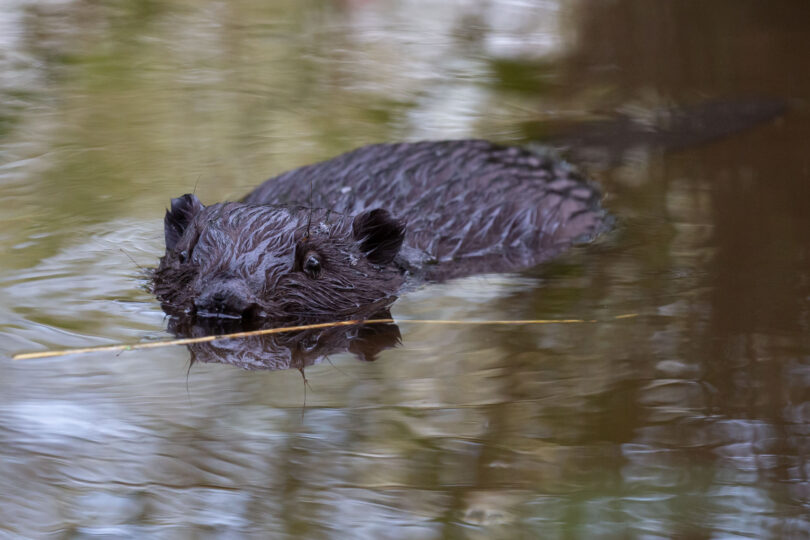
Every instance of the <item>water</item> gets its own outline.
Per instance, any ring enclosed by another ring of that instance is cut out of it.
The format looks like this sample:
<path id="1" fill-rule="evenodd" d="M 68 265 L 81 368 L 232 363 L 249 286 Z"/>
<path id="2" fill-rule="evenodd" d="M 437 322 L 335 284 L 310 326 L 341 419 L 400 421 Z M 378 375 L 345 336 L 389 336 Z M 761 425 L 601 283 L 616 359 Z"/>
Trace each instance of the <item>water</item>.
<path id="1" fill-rule="evenodd" d="M 490 1 L 251 1 L 43 2 L 4 0 L 0 4 L 0 298 L 0 535 L 10 537 L 305 538 L 806 538 L 810 533 L 810 178 L 810 49 L 806 44 L 810 7 L 804 2 Z M 305 369 L 307 386 L 298 370 L 249 371 L 218 364 L 190 364 L 184 348 L 13 362 L 11 353 L 165 338 L 165 321 L 140 268 L 154 265 L 162 250 L 162 214 L 170 198 L 194 190 L 207 203 L 240 196 L 269 175 L 371 142 L 470 137 L 517 143 L 559 140 L 558 125 L 585 126 L 619 113 L 651 133 L 615 150 L 620 132 L 611 130 L 591 151 L 569 150 L 604 187 L 619 226 L 601 241 L 520 275 L 489 275 L 425 287 L 401 297 L 392 310 L 398 318 L 514 319 L 583 318 L 597 323 L 526 327 L 401 327 L 403 344 L 365 363 L 344 352 Z M 666 111 L 737 100 L 784 104 L 785 114 L 712 140 L 667 135 Z"/>

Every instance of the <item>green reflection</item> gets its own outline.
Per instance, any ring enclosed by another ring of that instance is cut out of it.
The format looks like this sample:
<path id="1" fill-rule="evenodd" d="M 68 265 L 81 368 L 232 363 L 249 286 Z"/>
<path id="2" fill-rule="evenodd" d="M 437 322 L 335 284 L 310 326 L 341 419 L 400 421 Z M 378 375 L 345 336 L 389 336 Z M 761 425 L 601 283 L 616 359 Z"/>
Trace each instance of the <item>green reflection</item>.
<path id="1" fill-rule="evenodd" d="M 6 363 L 0 383 L 0 471 L 9 488 L 0 494 L 0 530 L 31 536 L 71 531 L 141 537 L 175 535 L 337 537 L 346 531 L 381 537 L 453 538 L 798 536 L 807 530 L 808 276 L 808 125 L 805 103 L 780 120 L 676 151 L 635 138 L 617 159 L 593 160 L 618 226 L 601 241 L 518 277 L 488 276 L 410 291 L 396 304 L 397 316 L 420 318 L 585 318 L 599 323 L 535 328 L 409 328 L 401 346 L 366 364 L 344 354 L 307 369 L 307 409 L 299 372 L 245 372 L 219 365 L 195 365 L 187 376 L 187 351 L 78 357 L 38 363 Z M 174 1 L 49 3 L 24 7 L 13 50 L 25 65 L 0 92 L 0 251 L 0 344 L 1 352 L 162 337 L 162 315 L 133 264 L 154 265 L 162 247 L 160 220 L 170 197 L 195 190 L 206 203 L 240 196 L 269 175 L 374 141 L 461 135 L 524 142 L 558 140 L 554 117 L 575 125 L 620 114 L 642 119 L 651 110 L 749 94 L 801 102 L 808 93 L 807 2 L 654 3 L 638 0 L 555 2 Z M 609 317 L 630 311 L 641 315 L 618 323 Z M 560 43 L 553 51 L 533 44 Z"/>

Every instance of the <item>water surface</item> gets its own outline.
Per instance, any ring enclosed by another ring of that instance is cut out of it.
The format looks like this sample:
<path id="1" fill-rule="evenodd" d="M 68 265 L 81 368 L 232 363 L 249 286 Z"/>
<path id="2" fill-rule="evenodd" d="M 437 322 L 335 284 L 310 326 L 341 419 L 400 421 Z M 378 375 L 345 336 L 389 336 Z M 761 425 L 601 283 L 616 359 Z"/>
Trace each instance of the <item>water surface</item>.
<path id="1" fill-rule="evenodd" d="M 810 535 L 810 107 L 810 7 L 803 1 L 650 2 L 642 0 L 514 1 L 243 1 L 43 2 L 4 0 L 0 4 L 0 440 L 0 535 L 11 537 L 500 538 L 803 538 Z M 508 143 L 563 143 L 563 128 L 590 126 L 607 122 L 606 135 L 565 150 L 605 187 L 606 204 L 619 220 L 614 232 L 551 263 L 519 274 L 481 276 L 421 288 L 402 297 L 392 311 L 399 318 L 514 319 L 582 318 L 597 323 L 514 327 L 401 327 L 402 345 L 364 363 L 345 352 L 305 369 L 306 385 L 299 371 L 247 371 L 221 364 L 193 364 L 183 348 L 12 362 L 15 352 L 167 338 L 165 317 L 149 291 L 143 268 L 155 265 L 162 249 L 162 214 L 170 198 L 193 190 L 207 203 L 239 197 L 273 174 L 372 142 L 477 137 Z M 733 126 L 717 136 L 686 136 L 665 112 L 731 102 L 776 105 L 771 120 L 732 122 L 746 113 L 700 114 L 707 131 L 720 124 Z M 619 127 L 628 118 L 636 128 L 629 137 Z"/>

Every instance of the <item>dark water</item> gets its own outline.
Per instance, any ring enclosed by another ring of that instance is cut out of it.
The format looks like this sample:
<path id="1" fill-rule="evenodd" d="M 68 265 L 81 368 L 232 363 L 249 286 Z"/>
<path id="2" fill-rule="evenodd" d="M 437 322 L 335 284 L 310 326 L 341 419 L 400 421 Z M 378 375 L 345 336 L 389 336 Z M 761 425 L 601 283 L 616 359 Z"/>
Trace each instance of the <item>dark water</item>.
<path id="1" fill-rule="evenodd" d="M 0 531 L 0 537 L 221 538 L 807 538 L 810 534 L 810 27 L 810 3 L 798 1 L 439 1 L 63 1 L 3 0 L 0 4 Z M 13 352 L 164 339 L 165 320 L 138 266 L 154 266 L 162 248 L 162 212 L 170 198 L 195 189 L 205 203 L 240 196 L 269 175 L 373 141 L 482 137 L 504 142 L 579 140 L 570 151 L 604 187 L 619 227 L 599 242 L 521 275 L 490 275 L 422 288 L 398 300 L 395 317 L 472 319 L 585 318 L 598 323 L 526 327 L 402 327 L 403 344 L 367 364 L 345 353 L 306 369 L 307 390 L 298 371 L 253 372 L 216 364 L 189 364 L 185 348 L 12 362 Z M 752 128 L 744 106 L 722 114 L 706 104 L 745 103 L 768 110 Z M 694 131 L 660 111 L 699 110 Z"/>

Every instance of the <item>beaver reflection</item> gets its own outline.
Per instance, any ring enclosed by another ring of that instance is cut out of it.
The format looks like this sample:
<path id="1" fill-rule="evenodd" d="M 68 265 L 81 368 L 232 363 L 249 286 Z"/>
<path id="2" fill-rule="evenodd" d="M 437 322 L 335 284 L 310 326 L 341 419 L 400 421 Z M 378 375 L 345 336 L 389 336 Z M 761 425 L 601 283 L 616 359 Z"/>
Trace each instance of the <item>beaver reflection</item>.
<path id="1" fill-rule="evenodd" d="M 373 362 L 381 351 L 398 346 L 401 342 L 401 334 L 398 326 L 394 324 L 361 324 L 317 329 L 270 335 L 259 335 L 242 338 L 225 339 L 188 345 L 192 365 L 197 362 L 230 364 L 246 370 L 265 370 L 301 369 L 319 363 L 330 356 L 348 351 L 355 355 L 360 361 Z M 169 331 L 179 337 L 197 337 L 226 334 L 248 330 L 244 325 L 234 321 L 218 321 L 171 317 L 169 321 Z M 383 309 L 367 319 L 391 319 L 391 313 Z M 254 326 L 249 330 L 261 330 L 263 326 Z"/>

